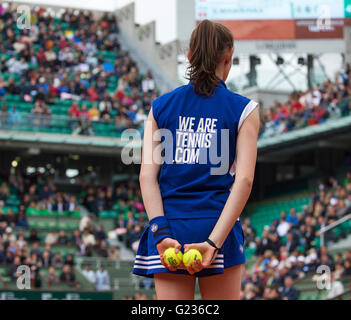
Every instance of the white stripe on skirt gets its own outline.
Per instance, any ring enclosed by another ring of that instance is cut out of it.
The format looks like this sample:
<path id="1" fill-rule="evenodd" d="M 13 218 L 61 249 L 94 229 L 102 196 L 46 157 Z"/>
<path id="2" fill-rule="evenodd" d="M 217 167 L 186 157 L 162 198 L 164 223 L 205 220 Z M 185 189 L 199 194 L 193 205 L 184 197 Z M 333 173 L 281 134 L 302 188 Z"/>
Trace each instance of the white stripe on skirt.
<path id="1" fill-rule="evenodd" d="M 160 257 L 159 255 L 146 256 L 136 255 L 136 259 L 149 260 L 156 259 Z M 216 259 L 219 258 L 224 258 L 224 254 L 217 254 Z"/>

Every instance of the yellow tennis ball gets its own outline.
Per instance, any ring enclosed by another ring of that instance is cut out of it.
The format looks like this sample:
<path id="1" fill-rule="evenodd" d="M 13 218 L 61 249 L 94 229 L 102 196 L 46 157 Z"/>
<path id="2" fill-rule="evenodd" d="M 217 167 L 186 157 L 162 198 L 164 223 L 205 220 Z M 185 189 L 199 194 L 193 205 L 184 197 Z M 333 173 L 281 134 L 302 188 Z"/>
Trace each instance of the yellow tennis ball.
<path id="1" fill-rule="evenodd" d="M 175 252 L 175 248 L 171 247 L 164 251 L 163 257 L 166 263 L 167 264 L 168 264 L 175 267 L 179 266 L 183 258 L 183 255 L 181 251 L 178 251 L 177 255 Z"/>
<path id="2" fill-rule="evenodd" d="M 184 253 L 183 258 L 183 262 L 186 267 L 192 264 L 193 262 L 198 260 L 199 259 L 200 259 L 202 263 L 202 256 L 200 252 L 196 249 L 189 249 L 188 251 Z"/>

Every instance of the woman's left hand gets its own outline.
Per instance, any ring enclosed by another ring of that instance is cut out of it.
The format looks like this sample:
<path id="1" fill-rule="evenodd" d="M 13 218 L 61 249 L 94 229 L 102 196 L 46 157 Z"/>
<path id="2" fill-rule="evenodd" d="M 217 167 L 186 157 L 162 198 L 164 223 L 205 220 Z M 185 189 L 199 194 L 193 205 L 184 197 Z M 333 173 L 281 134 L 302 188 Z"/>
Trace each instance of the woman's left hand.
<path id="1" fill-rule="evenodd" d="M 198 272 L 205 268 L 208 268 L 214 260 L 217 254 L 216 249 L 206 242 L 201 242 L 203 243 L 185 244 L 184 247 L 184 253 L 188 251 L 190 249 L 197 249 L 202 255 L 202 263 L 200 259 L 197 259 L 199 260 L 193 262 L 192 265 L 186 267 L 187 271 L 191 274 L 197 273 Z"/>

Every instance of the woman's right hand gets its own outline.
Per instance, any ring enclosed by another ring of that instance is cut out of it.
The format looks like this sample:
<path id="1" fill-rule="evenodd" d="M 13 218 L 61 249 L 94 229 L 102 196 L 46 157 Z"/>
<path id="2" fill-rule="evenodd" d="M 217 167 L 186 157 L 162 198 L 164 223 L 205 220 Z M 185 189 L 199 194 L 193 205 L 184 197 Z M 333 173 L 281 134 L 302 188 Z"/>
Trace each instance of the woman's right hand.
<path id="1" fill-rule="evenodd" d="M 179 268 L 173 266 L 166 263 L 163 258 L 163 254 L 165 250 L 171 247 L 173 247 L 175 248 L 175 252 L 177 253 L 180 251 L 181 245 L 177 240 L 170 238 L 165 238 L 157 244 L 156 247 L 159 253 L 161 262 L 162 264 L 163 265 L 171 271 L 176 271 L 177 269 L 182 267 L 183 263 L 181 263 L 181 266 L 177 267 Z"/>

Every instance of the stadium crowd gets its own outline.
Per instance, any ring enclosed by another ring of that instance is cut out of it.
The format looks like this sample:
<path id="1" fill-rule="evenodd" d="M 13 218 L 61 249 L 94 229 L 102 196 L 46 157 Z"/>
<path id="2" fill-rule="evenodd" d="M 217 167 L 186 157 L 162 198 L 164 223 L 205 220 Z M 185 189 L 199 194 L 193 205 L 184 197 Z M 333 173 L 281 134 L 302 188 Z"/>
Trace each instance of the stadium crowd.
<path id="1" fill-rule="evenodd" d="M 31 14 L 31 29 L 23 29 L 16 33 L 17 14 L 10 3 L 8 8 L 0 7 L 0 30 L 3 35 L 0 39 L 0 54 L 8 55 L 9 59 L 2 56 L 0 60 L 0 73 L 11 75 L 6 82 L 0 75 L 0 99 L 7 94 L 21 95 L 22 100 L 33 103 L 30 121 L 35 117 L 44 117 L 48 123 L 52 114 L 51 106 L 64 100 L 73 100 L 72 105 L 67 114 L 72 120 L 70 126 L 73 132 L 89 135 L 94 134 L 91 123 L 95 121 L 114 123 L 117 132 L 132 127 L 139 127 L 144 120 L 152 102 L 158 95 L 151 72 L 142 77 L 136 64 L 130 57 L 127 51 L 122 50 L 118 38 L 118 25 L 112 14 L 106 14 L 99 18 L 93 17 L 92 13 L 80 11 L 76 14 L 71 11 L 63 11 L 58 24 L 44 8 L 38 8 Z M 307 92 L 297 91 L 293 92 L 286 103 L 275 102 L 274 106 L 264 109 L 261 116 L 262 122 L 260 138 L 265 138 L 297 129 L 322 123 L 330 119 L 351 114 L 351 105 L 350 100 L 351 86 L 350 82 L 351 70 L 350 65 L 347 65 L 334 82 L 329 80 L 310 88 Z M 0 125 L 10 125 L 20 121 L 21 116 L 15 105 L 2 104 L 0 115 Z M 116 82 L 112 88 L 108 86 L 111 79 Z M 17 84 L 13 75 L 19 76 L 20 80 Z M 111 56 L 104 56 L 101 52 L 110 52 Z"/>
<path id="2" fill-rule="evenodd" d="M 132 182 L 119 184 L 115 189 L 101 185 L 95 186 L 88 183 L 82 183 L 81 193 L 75 195 L 64 192 L 58 191 L 51 178 L 42 174 L 34 174 L 28 175 L 12 174 L 2 177 L 0 185 L 0 266 L 4 263 L 8 268 L 8 277 L 13 281 L 16 277 L 17 266 L 23 264 L 30 265 L 33 271 L 33 287 L 38 288 L 42 286 L 40 268 L 48 268 L 48 274 L 45 278 L 48 285 L 59 283 L 78 285 L 73 270 L 75 263 L 75 258 L 96 256 L 116 260 L 120 259 L 120 252 L 115 246 L 109 245 L 108 232 L 118 230 L 118 237 L 130 247 L 136 248 L 138 240 L 145 224 L 145 219 L 143 214 L 136 215 L 137 211 L 143 213 L 144 208 L 140 199 L 140 192 Z M 28 210 L 42 210 L 50 214 L 54 212 L 69 217 L 76 212 L 80 212 L 83 205 L 91 213 L 80 218 L 78 228 L 70 231 L 57 229 L 47 231 L 37 230 L 29 225 L 27 216 Z M 117 212 L 114 230 L 104 230 L 103 225 L 99 224 L 99 212 L 105 210 L 112 210 L 113 206 Z M 109 281 L 107 271 L 103 270 L 91 271 L 85 265 L 84 272 L 91 274 L 88 278 L 92 279 L 91 273 L 94 272 L 94 280 L 97 290 L 106 290 L 106 285 Z M 75 254 L 70 253 L 65 256 L 58 252 L 53 252 L 52 247 L 74 248 Z M 14 194 L 18 200 L 17 205 L 13 205 L 13 198 Z M 62 269 L 61 274 L 55 278 L 55 274 Z M 114 207 L 116 203 L 120 204 L 118 208 Z"/>
<path id="3" fill-rule="evenodd" d="M 351 277 L 351 250 L 346 251 L 345 256 L 338 254 L 334 256 L 329 253 L 326 246 L 320 247 L 314 243 L 319 236 L 319 230 L 323 227 L 346 215 L 351 213 L 351 172 L 348 172 L 343 182 L 331 177 L 327 182 L 319 181 L 318 191 L 311 194 L 311 201 L 309 206 L 304 206 L 301 212 L 297 212 L 293 207 L 288 214 L 283 211 L 279 218 L 275 219 L 270 226 L 266 226 L 261 237 L 257 236 L 255 229 L 251 224 L 249 219 L 244 220 L 243 227 L 245 235 L 245 246 L 257 248 L 255 253 L 258 258 L 251 273 L 246 269 L 242 282 L 241 298 L 246 300 L 265 299 L 269 300 L 284 299 L 298 299 L 299 293 L 294 286 L 295 281 L 309 275 L 315 275 L 318 265 L 325 265 L 329 267 L 335 279 L 342 277 Z M 337 234 L 332 230 L 325 234 L 326 245 L 336 241 L 347 234 Z"/>
<path id="4" fill-rule="evenodd" d="M 152 100 L 157 97 L 158 93 L 155 87 L 155 83 L 150 72 L 143 76 L 139 72 L 136 64 L 130 57 L 128 51 L 122 50 L 118 38 L 118 26 L 113 14 L 106 14 L 99 18 L 94 18 L 91 11 L 87 12 L 79 11 L 78 15 L 70 11 L 64 11 L 57 24 L 44 8 L 39 8 L 32 11 L 30 29 L 17 29 L 17 11 L 13 10 L 11 3 L 5 10 L 0 3 L 0 31 L 2 35 L 0 39 L 0 73 L 9 75 L 7 82 L 0 74 L 0 99 L 8 94 L 21 96 L 22 101 L 31 102 L 33 106 L 30 116 L 43 116 L 50 119 L 52 114 L 51 107 L 65 100 L 73 100 L 72 105 L 68 112 L 67 116 L 74 119 L 82 120 L 111 122 L 116 124 L 116 130 L 121 131 L 126 128 L 136 127 L 145 119 Z M 19 122 L 20 118 L 16 105 L 8 105 L 4 103 L 1 109 L 1 125 Z M 18 76 L 21 80 L 16 82 L 13 76 Z M 114 84 L 111 88 L 109 84 L 111 79 Z M 90 130 L 84 130 L 87 135 Z M 77 102 L 83 102 L 79 106 Z"/>
<path id="5" fill-rule="evenodd" d="M 282 103 L 275 101 L 274 106 L 263 110 L 261 116 L 262 125 L 259 138 L 265 138 L 291 131 L 297 129 L 322 123 L 330 119 L 351 115 L 351 66 L 347 64 L 345 70 L 338 75 L 337 79 L 333 82 L 329 80 L 324 82 L 320 85 L 314 87 L 310 87 L 307 92 L 296 91 L 292 93 L 286 103 Z"/>

